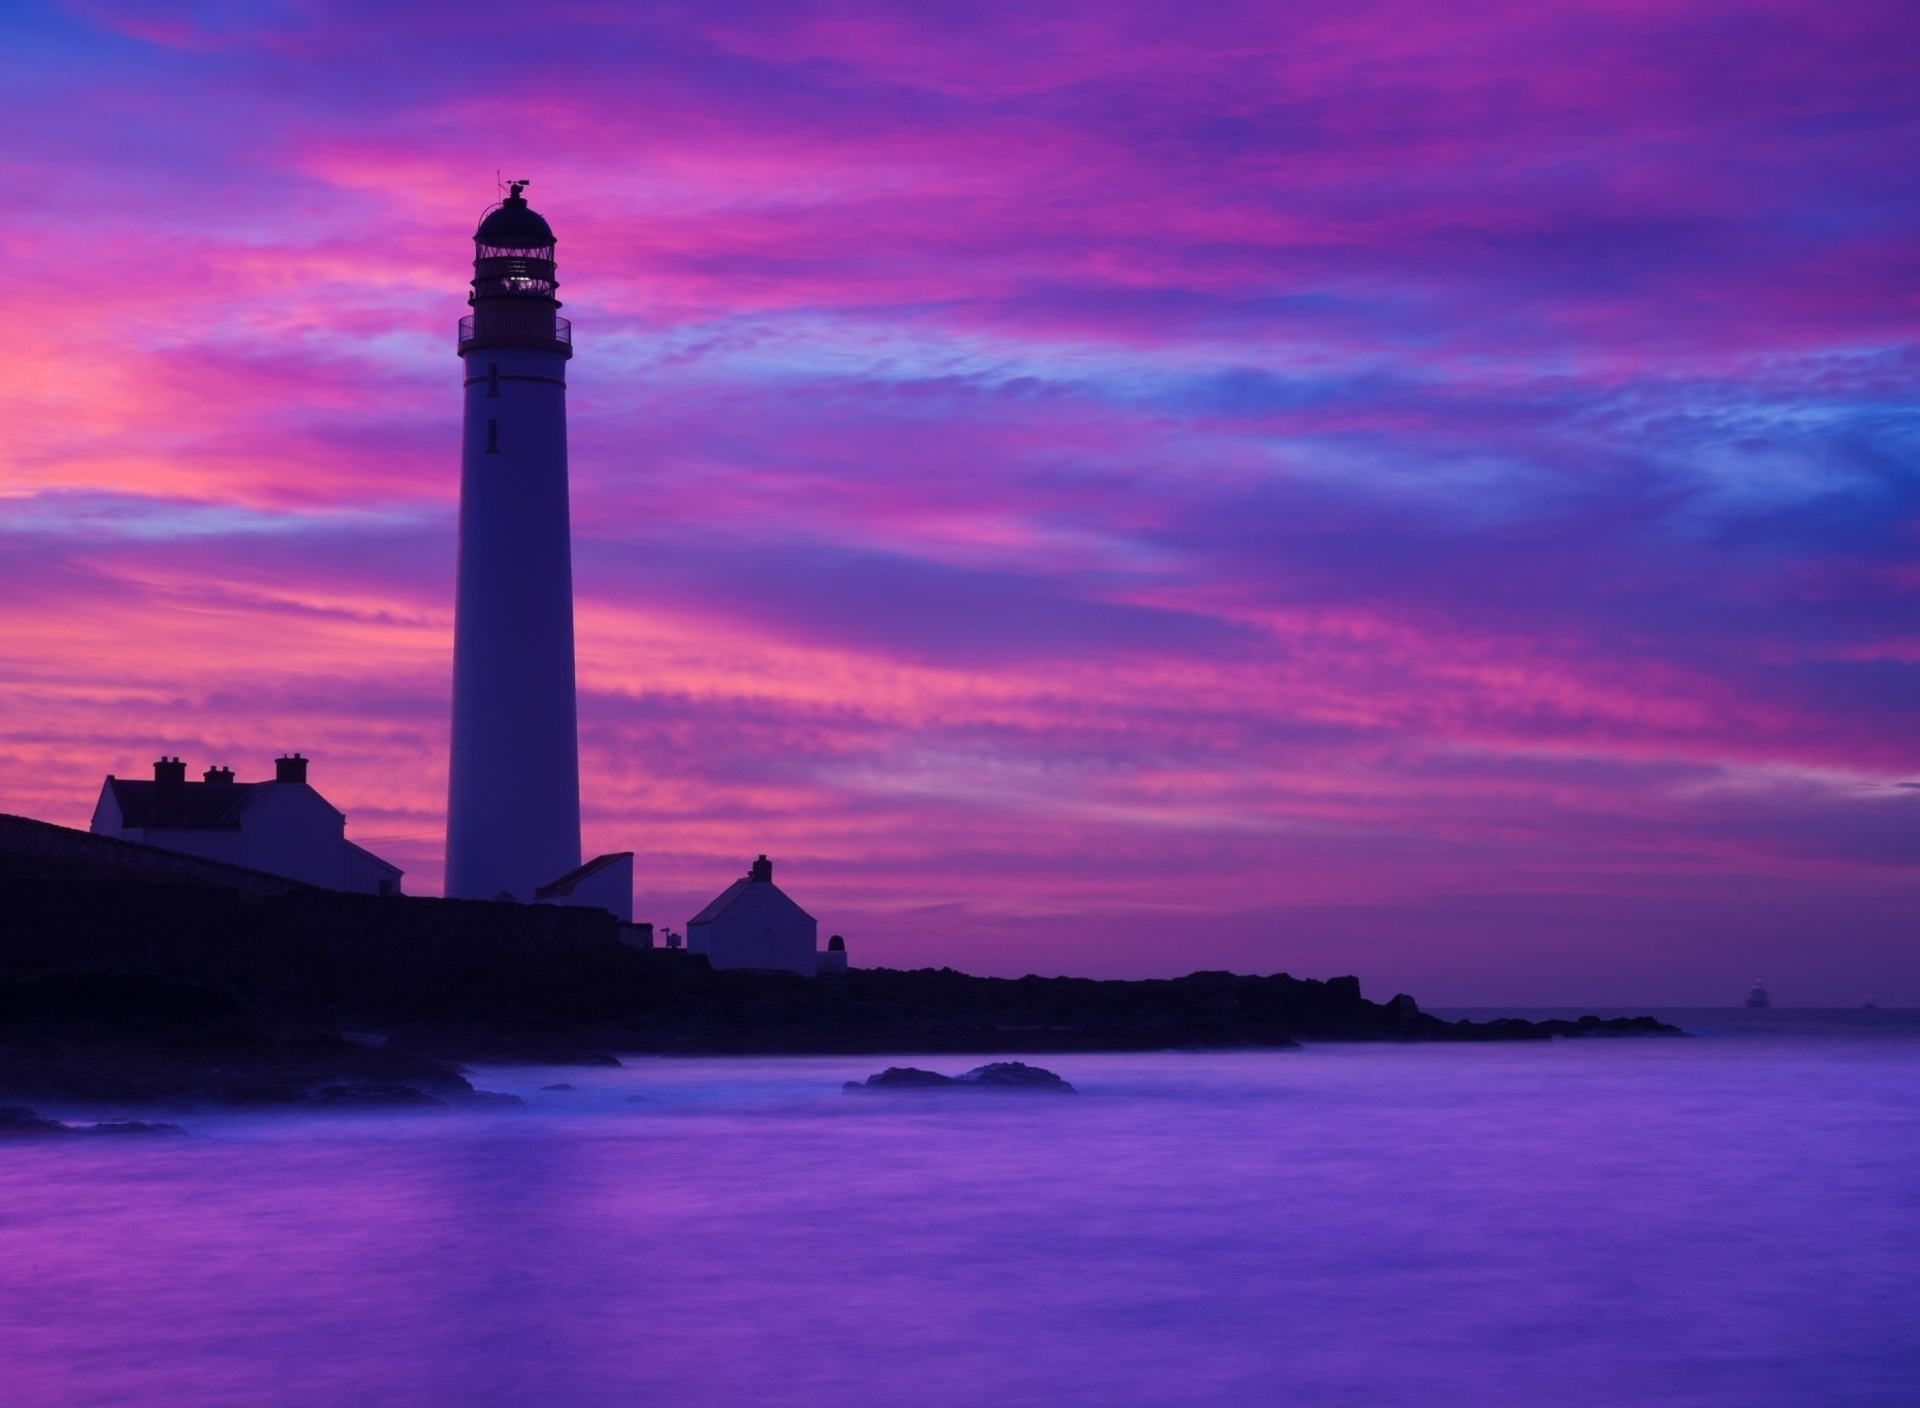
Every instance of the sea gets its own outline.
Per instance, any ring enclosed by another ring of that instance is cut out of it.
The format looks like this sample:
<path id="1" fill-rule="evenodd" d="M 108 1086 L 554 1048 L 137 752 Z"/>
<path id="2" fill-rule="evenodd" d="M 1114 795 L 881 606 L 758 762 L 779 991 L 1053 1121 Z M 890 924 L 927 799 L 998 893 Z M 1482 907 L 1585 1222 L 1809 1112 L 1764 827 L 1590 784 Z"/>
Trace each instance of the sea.
<path id="1" fill-rule="evenodd" d="M 632 1408 L 636 1405 L 873 1408 L 1558 1405 L 1875 1406 L 1920 1405 L 1920 1012 L 1664 1011 L 1693 1037 L 1471 1045 L 1312 1045 L 1297 1051 L 1036 1056 L 1080 1093 L 843 1093 L 842 1083 L 895 1063 L 958 1073 L 986 1057 L 630 1058 L 619 1068 L 483 1068 L 474 1083 L 523 1097 L 526 1108 L 378 1114 L 189 1114 L 182 1135 L 12 1139 L 0 1146 L 0 1403 L 8 1407 Z"/>

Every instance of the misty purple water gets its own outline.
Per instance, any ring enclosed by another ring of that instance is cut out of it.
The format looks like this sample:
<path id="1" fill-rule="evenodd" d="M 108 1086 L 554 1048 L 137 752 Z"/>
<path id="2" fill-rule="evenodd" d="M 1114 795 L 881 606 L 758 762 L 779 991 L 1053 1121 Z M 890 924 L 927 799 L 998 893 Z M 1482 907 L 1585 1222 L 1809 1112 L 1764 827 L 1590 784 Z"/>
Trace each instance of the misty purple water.
<path id="1" fill-rule="evenodd" d="M 1039 1057 L 1082 1094 L 843 1095 L 839 1084 L 890 1064 L 888 1058 L 632 1059 L 622 1070 L 486 1069 L 475 1084 L 524 1096 L 528 1110 L 377 1116 L 184 1116 L 185 1136 L 14 1140 L 0 1148 L 0 1403 L 43 1405 L 781 1405 L 1453 1405 L 1914 1405 L 1920 1396 L 1920 1016 L 1678 1013 L 1699 1039 L 1552 1042 L 1489 1046 L 1316 1046 L 1300 1052 Z M 916 1062 L 953 1073 L 978 1062 L 942 1056 Z"/>

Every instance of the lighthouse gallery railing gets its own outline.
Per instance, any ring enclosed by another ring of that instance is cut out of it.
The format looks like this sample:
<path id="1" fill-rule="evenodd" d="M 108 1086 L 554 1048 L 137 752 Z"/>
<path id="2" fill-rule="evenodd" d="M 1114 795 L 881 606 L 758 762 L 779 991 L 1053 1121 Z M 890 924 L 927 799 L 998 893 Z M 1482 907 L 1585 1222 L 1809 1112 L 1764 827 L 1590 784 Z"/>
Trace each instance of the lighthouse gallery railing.
<path id="1" fill-rule="evenodd" d="M 516 308 L 509 306 L 488 307 L 486 314 L 484 336 L 476 335 L 476 317 L 472 314 L 462 317 L 458 325 L 458 350 L 463 353 L 476 344 L 487 345 L 557 346 L 563 349 L 571 349 L 571 322 L 539 307 Z"/>

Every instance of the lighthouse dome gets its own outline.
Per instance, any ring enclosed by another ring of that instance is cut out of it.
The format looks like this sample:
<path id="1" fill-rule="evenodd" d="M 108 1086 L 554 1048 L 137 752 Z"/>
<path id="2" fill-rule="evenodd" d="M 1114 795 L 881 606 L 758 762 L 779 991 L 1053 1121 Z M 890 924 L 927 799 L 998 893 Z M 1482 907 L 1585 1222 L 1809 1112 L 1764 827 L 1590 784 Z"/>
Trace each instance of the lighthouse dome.
<path id="1" fill-rule="evenodd" d="M 510 196 L 483 218 L 475 234 L 476 244 L 497 249 L 526 249 L 551 248 L 555 243 L 555 236 L 547 221 L 530 207 L 520 193 L 520 183 L 514 183 Z"/>

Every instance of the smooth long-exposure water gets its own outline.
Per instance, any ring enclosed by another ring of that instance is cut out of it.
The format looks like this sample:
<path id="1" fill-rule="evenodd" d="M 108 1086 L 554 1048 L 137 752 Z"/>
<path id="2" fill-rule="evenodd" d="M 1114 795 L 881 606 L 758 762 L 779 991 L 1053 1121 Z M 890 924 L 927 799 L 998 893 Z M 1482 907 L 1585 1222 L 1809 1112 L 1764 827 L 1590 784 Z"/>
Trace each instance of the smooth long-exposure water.
<path id="1" fill-rule="evenodd" d="M 41 1405 L 409 1405 L 914 1405 L 1366 1405 L 1914 1405 L 1920 1394 L 1920 1026 L 1911 1015 L 1694 1014 L 1702 1038 L 1473 1046 L 1320 1046 L 1302 1052 L 1038 1057 L 1081 1087 L 1081 1096 L 841 1094 L 888 1059 L 632 1060 L 623 1070 L 485 1070 L 475 1083 L 526 1096 L 530 1110 L 394 1116 L 185 1116 L 186 1136 L 15 1140 L 0 1146 L 0 1404 Z M 977 1062 L 947 1057 L 917 1061 L 952 1073 Z"/>

